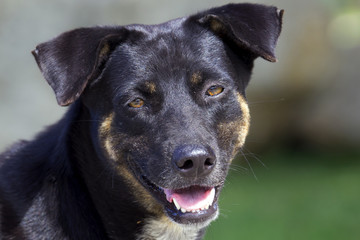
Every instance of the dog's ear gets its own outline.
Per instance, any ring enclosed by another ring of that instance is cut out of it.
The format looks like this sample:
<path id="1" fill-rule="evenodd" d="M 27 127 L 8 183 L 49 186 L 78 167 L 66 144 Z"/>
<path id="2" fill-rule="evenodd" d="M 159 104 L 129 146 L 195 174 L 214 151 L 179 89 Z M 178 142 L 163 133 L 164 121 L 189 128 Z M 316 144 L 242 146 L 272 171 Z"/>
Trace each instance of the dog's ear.
<path id="1" fill-rule="evenodd" d="M 230 4 L 217 8 L 211 9 L 193 16 L 200 24 L 208 28 L 225 40 L 230 42 L 233 45 L 249 51 L 253 54 L 255 58 L 259 56 L 269 61 L 274 62 L 276 61 L 274 50 L 281 30 L 283 10 L 279 10 L 275 7 L 271 7 L 257 4 L 246 4 Z"/>
<path id="2" fill-rule="evenodd" d="M 124 40 L 129 32 L 124 28 L 111 28 L 95 27 L 93 28 L 81 28 L 66 32 L 55 38 L 47 42 L 41 44 L 32 52 L 41 71 L 44 77 L 54 91 L 59 105 L 65 106 L 70 104 L 79 98 L 89 81 L 97 78 L 101 73 L 105 66 L 107 60 L 112 52 L 120 42 Z"/>

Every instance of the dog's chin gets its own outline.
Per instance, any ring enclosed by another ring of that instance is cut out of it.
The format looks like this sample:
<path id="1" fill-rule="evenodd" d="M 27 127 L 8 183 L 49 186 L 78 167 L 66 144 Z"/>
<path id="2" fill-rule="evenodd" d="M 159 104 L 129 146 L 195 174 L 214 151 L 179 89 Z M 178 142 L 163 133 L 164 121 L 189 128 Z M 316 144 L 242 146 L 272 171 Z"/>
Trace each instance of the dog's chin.
<path id="1" fill-rule="evenodd" d="M 144 176 L 141 176 L 140 182 L 163 207 L 166 214 L 171 220 L 177 223 L 187 225 L 195 225 L 200 228 L 208 225 L 212 221 L 216 219 L 218 215 L 218 196 L 222 185 L 214 186 L 196 185 L 192 185 L 177 189 L 162 188 L 157 185 Z"/>

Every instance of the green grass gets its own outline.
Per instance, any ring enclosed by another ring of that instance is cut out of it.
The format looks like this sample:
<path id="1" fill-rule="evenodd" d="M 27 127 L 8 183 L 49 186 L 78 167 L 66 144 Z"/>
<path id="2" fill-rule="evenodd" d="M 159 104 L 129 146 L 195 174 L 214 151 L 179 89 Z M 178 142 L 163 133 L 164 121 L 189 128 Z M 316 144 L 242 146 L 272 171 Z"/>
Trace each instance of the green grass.
<path id="1" fill-rule="evenodd" d="M 240 171 L 232 170 L 229 175 L 224 189 L 220 198 L 220 216 L 208 229 L 205 239 L 236 240 L 244 239 L 249 240 L 286 240 L 323 240 L 345 240 L 360 239 L 360 155 L 343 157 L 339 156 L 305 154 L 300 156 L 296 155 L 286 154 L 260 158 L 268 164 L 267 168 L 254 167 L 254 171 L 258 179 L 258 182 L 252 174 L 244 174 Z"/>

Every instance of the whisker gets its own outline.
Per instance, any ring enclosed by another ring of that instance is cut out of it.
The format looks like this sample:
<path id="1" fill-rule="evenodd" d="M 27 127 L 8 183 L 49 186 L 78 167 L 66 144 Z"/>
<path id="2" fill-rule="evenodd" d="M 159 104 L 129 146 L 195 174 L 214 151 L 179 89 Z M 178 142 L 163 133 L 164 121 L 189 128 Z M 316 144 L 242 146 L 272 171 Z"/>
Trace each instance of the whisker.
<path id="1" fill-rule="evenodd" d="M 248 164 L 250 170 L 254 177 L 257 182 L 259 182 L 259 181 L 250 163 L 250 162 L 246 156 L 247 155 L 244 155 L 242 150 L 240 150 L 241 153 Z"/>
<path id="2" fill-rule="evenodd" d="M 219 213 L 219 217 L 228 218 L 228 215 L 226 214 L 224 214 L 224 209 L 225 211 L 227 210 L 222 208 L 220 212 Z M 232 211 L 228 210 L 229 213 Z"/>
<path id="3" fill-rule="evenodd" d="M 248 152 L 246 154 L 243 152 L 242 151 L 243 155 L 245 154 L 246 156 L 250 156 L 252 157 L 265 168 L 268 169 L 267 165 L 262 161 L 260 159 L 258 155 L 253 153 L 247 149 L 245 148 L 242 149 Z"/>
<path id="4" fill-rule="evenodd" d="M 235 164 L 231 164 L 229 168 L 231 170 L 242 173 L 246 173 L 250 170 L 248 168 Z"/>

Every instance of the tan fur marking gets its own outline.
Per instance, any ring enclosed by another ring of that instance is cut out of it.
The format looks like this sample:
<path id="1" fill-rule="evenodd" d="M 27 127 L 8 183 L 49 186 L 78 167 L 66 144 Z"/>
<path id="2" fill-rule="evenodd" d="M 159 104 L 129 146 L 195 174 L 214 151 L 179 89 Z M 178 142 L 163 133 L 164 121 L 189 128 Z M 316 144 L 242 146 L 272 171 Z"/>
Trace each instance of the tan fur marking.
<path id="1" fill-rule="evenodd" d="M 210 23 L 210 26 L 212 30 L 216 32 L 220 32 L 223 28 L 223 24 L 218 20 L 216 19 L 212 19 Z"/>
<path id="2" fill-rule="evenodd" d="M 236 139 L 233 155 L 235 155 L 240 148 L 244 145 L 246 137 L 249 131 L 250 125 L 250 114 L 249 110 L 248 105 L 244 97 L 238 93 L 237 95 L 237 99 L 241 109 L 242 113 L 242 117 L 238 120 L 230 122 L 221 123 L 218 127 L 218 131 L 219 137 L 221 141 L 227 143 L 225 142 L 233 141 L 234 134 L 238 133 L 237 141 Z"/>
<path id="3" fill-rule="evenodd" d="M 202 78 L 201 79 L 201 74 L 198 72 L 196 72 L 192 74 L 191 79 L 191 83 L 194 84 L 199 84 Z"/>
<path id="4" fill-rule="evenodd" d="M 110 52 L 110 48 L 109 44 L 105 43 L 103 47 L 101 49 L 99 53 L 99 57 L 102 58 L 106 56 Z"/>
<path id="5" fill-rule="evenodd" d="M 113 114 L 112 112 L 109 116 L 104 119 L 100 126 L 100 133 L 101 135 L 105 133 L 106 134 L 108 134 L 110 132 L 111 128 L 111 124 L 113 120 Z"/>
<path id="6" fill-rule="evenodd" d="M 101 124 L 99 130 L 99 135 L 102 141 L 103 141 L 103 145 L 109 158 L 115 161 L 117 159 L 115 150 L 112 146 L 112 144 L 113 138 L 112 138 L 110 133 L 111 131 L 111 126 L 113 119 L 113 113 L 111 113 L 108 117 L 107 116 Z"/>
<path id="7" fill-rule="evenodd" d="M 247 102 L 243 96 L 238 93 L 238 101 L 239 101 L 242 112 L 242 118 L 241 129 L 239 137 L 239 147 L 242 147 L 244 144 L 250 128 L 250 113 L 249 108 Z"/>
<path id="8" fill-rule="evenodd" d="M 156 87 L 155 83 L 151 82 L 146 82 L 145 85 L 148 90 L 150 93 L 151 94 L 155 93 L 156 91 Z"/>
<path id="9" fill-rule="evenodd" d="M 105 148 L 109 156 L 112 160 L 116 161 L 116 153 L 114 148 L 112 147 L 111 140 L 110 138 L 109 138 L 105 140 Z"/>

